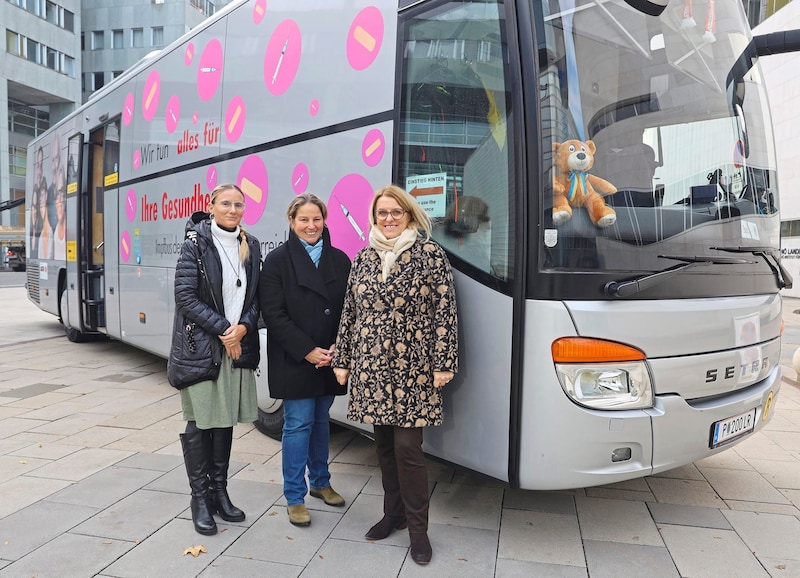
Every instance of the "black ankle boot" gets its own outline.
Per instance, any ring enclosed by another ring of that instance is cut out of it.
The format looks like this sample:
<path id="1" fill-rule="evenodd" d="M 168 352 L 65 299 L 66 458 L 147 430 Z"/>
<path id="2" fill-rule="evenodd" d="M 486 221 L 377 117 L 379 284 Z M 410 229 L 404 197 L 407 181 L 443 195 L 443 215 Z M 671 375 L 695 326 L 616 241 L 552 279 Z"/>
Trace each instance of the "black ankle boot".
<path id="1" fill-rule="evenodd" d="M 216 428 L 211 430 L 212 452 L 212 464 L 209 495 L 212 512 L 217 512 L 223 520 L 231 522 L 240 522 L 245 520 L 245 512 L 233 505 L 227 491 L 227 480 L 232 444 L 233 428 Z"/>
<path id="2" fill-rule="evenodd" d="M 196 531 L 204 535 L 212 535 L 217 533 L 217 527 L 213 517 L 213 511 L 209 502 L 209 496 L 210 444 L 205 431 L 197 429 L 197 431 L 180 435 L 183 451 L 185 465 L 190 485 L 192 498 L 190 503 L 193 523 Z"/>
<path id="3" fill-rule="evenodd" d="M 410 551 L 412 560 L 419 565 L 426 565 L 431 561 L 432 555 L 432 548 L 427 533 L 413 533 L 409 533 L 411 545 Z"/>
<path id="4" fill-rule="evenodd" d="M 366 539 L 375 541 L 384 539 L 390 535 L 395 529 L 403 529 L 407 527 L 407 522 L 405 517 L 396 517 L 385 515 L 378 523 L 371 527 L 365 535 Z"/>

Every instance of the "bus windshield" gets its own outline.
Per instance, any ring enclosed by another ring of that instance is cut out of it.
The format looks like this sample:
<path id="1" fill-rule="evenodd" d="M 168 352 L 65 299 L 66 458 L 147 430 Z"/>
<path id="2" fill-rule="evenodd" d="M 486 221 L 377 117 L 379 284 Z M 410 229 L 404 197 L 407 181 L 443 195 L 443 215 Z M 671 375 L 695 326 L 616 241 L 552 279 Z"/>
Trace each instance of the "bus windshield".
<path id="1" fill-rule="evenodd" d="M 542 226 L 540 262 L 542 270 L 660 271 L 675 266 L 679 261 L 670 257 L 711 257 L 779 249 L 779 223 L 773 139 L 764 86 L 757 68 L 750 69 L 738 83 L 727 80 L 734 64 L 751 39 L 741 2 L 672 2 L 659 18 L 646 16 L 621 1 L 552 0 L 531 3 L 540 18 L 538 45 L 544 160 L 540 203 Z M 764 268 L 764 262 L 753 258 L 729 271 L 743 274 L 743 267 Z"/>

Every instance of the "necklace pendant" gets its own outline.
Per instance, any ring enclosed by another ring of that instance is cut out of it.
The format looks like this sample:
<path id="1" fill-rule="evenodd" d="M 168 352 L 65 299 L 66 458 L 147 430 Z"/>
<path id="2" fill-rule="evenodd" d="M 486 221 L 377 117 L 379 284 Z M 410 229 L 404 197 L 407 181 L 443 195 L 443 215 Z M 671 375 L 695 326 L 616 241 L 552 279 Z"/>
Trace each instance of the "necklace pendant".
<path id="1" fill-rule="evenodd" d="M 242 286 L 241 279 L 237 278 L 236 285 L 237 287 L 241 287 Z"/>

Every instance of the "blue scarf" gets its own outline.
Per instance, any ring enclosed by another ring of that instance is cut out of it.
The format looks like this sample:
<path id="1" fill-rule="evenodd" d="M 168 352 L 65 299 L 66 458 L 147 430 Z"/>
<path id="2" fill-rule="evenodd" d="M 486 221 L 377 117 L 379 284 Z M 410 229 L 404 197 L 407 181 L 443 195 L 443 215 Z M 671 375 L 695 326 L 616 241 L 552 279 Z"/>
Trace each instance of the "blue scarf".
<path id="1" fill-rule="evenodd" d="M 318 268 L 323 248 L 323 243 L 321 237 L 315 245 L 311 245 L 302 239 L 298 238 L 306 250 L 308 254 L 312 260 L 316 268 Z"/>
<path id="2" fill-rule="evenodd" d="M 586 173 L 583 171 L 571 171 L 568 176 L 570 182 L 570 186 L 568 196 L 569 201 L 573 199 L 577 190 L 580 190 L 585 196 L 586 192 Z"/>

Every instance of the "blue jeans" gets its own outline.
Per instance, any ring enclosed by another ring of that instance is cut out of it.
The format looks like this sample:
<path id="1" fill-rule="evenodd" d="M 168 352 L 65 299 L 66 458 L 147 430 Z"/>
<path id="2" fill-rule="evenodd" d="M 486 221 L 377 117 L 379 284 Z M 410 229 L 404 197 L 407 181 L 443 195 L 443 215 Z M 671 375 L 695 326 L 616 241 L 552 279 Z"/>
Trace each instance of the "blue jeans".
<path id="1" fill-rule="evenodd" d="M 284 416 L 284 423 L 282 441 L 282 466 L 284 482 L 284 495 L 289 506 L 304 503 L 304 498 L 308 490 L 306 483 L 305 474 L 307 467 L 309 483 L 312 489 L 320 490 L 330 485 L 330 473 L 328 467 L 330 428 L 329 427 L 329 411 L 334 399 L 333 395 L 302 399 L 287 399 L 283 400 Z"/>

